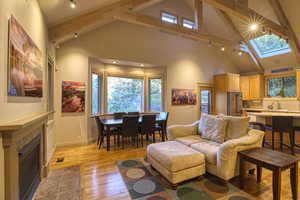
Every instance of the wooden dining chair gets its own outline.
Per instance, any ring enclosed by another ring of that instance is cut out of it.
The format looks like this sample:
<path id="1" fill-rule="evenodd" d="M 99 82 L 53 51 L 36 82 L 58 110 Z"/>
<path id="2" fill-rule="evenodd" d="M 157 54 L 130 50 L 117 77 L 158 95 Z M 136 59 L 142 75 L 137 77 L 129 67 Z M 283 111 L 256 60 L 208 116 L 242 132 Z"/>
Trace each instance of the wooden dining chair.
<path id="1" fill-rule="evenodd" d="M 144 136 L 145 134 L 148 141 L 149 135 L 151 136 L 152 134 L 153 138 L 153 142 L 155 143 L 155 133 L 156 119 L 156 115 L 145 115 L 143 116 L 142 117 L 142 122 L 140 127 L 140 131 L 142 143 L 142 147 L 143 145 L 143 134 Z"/>
<path id="2" fill-rule="evenodd" d="M 99 149 L 100 149 L 103 143 L 105 138 L 107 135 L 107 130 L 105 130 L 103 123 L 102 124 L 101 120 L 99 116 L 96 116 L 95 118 L 98 130 L 98 134 L 97 143 Z M 116 145 L 116 139 L 118 139 L 119 135 L 117 134 L 119 134 L 118 130 L 110 130 L 110 136 L 113 136 L 114 141 L 114 145 Z"/>
<path id="3" fill-rule="evenodd" d="M 168 141 L 167 133 L 166 128 L 167 130 L 167 125 L 169 114 L 169 112 L 161 112 L 160 115 L 162 115 L 166 118 L 165 119 L 162 123 L 158 124 L 156 124 L 155 130 L 158 131 L 162 138 L 163 141 L 165 137 Z"/>
<path id="4" fill-rule="evenodd" d="M 122 147 L 124 150 L 124 140 L 127 138 L 131 138 L 133 142 L 134 141 L 135 141 L 137 145 L 137 149 L 138 148 L 139 138 L 139 117 L 137 116 L 124 116 L 123 118 L 123 122 L 121 130 L 122 142 Z"/>
<path id="5" fill-rule="evenodd" d="M 275 134 L 277 131 L 280 135 L 280 148 L 281 152 L 283 150 L 283 146 L 290 148 L 292 154 L 294 154 L 295 138 L 295 133 L 293 125 L 293 117 L 281 116 L 273 116 L 272 119 L 272 125 L 267 125 L 266 128 L 267 130 L 271 130 L 272 132 L 272 149 L 275 149 Z M 290 145 L 285 144 L 283 141 L 283 134 L 285 133 L 289 133 L 290 143 Z"/>
<path id="6" fill-rule="evenodd" d="M 99 116 L 96 116 L 95 119 L 97 125 L 98 131 L 97 146 L 98 144 L 99 149 L 100 149 L 105 137 L 104 128 L 104 127 L 101 121 Z"/>

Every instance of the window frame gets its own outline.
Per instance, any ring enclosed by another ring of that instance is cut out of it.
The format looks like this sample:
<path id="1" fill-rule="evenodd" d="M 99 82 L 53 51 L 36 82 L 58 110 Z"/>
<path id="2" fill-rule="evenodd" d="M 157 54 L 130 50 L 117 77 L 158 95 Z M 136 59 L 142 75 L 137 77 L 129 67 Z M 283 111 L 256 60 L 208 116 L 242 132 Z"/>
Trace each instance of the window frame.
<path id="1" fill-rule="evenodd" d="M 264 86 L 265 84 L 264 99 L 267 100 L 273 100 L 280 99 L 289 100 L 293 100 L 297 99 L 297 76 L 296 72 L 286 72 L 282 73 L 270 74 L 264 76 Z M 280 78 L 289 77 L 291 76 L 295 76 L 296 78 L 296 95 L 293 97 L 272 97 L 268 96 L 269 84 L 269 79 L 276 78 Z"/>
<path id="2" fill-rule="evenodd" d="M 181 24 L 184 29 L 191 30 L 197 30 L 196 24 L 195 21 L 185 17 L 182 17 L 181 20 Z M 184 21 L 188 21 L 193 23 L 193 28 L 189 28 L 184 26 Z"/>
<path id="3" fill-rule="evenodd" d="M 138 112 L 145 112 L 146 110 L 146 104 L 145 102 L 147 97 L 146 94 L 145 90 L 146 88 L 146 82 L 144 76 L 132 75 L 117 74 L 113 73 L 109 73 L 105 75 L 105 91 L 104 89 L 105 97 L 104 95 L 105 101 L 104 99 L 105 103 L 104 105 L 105 109 L 105 114 L 113 114 L 108 112 L 108 79 L 109 77 L 122 78 L 131 79 L 142 80 L 143 82 L 143 89 L 142 93 L 143 97 L 142 104 L 141 106 L 142 110 Z"/>
<path id="4" fill-rule="evenodd" d="M 160 21 L 165 24 L 178 26 L 180 22 L 179 19 L 178 15 L 174 14 L 173 13 L 162 10 L 161 12 L 160 10 Z M 164 20 L 161 18 L 163 18 L 163 14 L 165 14 L 173 16 L 176 18 L 176 23 L 172 23 Z"/>
<path id="5" fill-rule="evenodd" d="M 162 112 L 164 111 L 164 84 L 163 77 L 161 76 L 152 76 L 148 77 L 148 87 L 147 85 L 148 91 L 148 104 L 147 111 L 150 112 L 157 112 L 159 111 L 152 111 L 151 108 L 151 80 L 160 79 L 161 81 L 161 109 L 159 112 Z"/>
<path id="6" fill-rule="evenodd" d="M 98 114 L 101 114 L 103 109 L 102 102 L 102 98 L 103 94 L 102 96 L 103 81 L 102 81 L 103 79 L 103 75 L 99 73 L 95 72 L 91 72 L 91 76 L 89 77 L 91 77 L 90 81 L 91 87 L 90 91 L 91 93 L 90 97 L 91 101 L 90 110 L 91 108 L 91 114 L 94 115 L 97 113 L 93 113 L 93 93 L 92 95 L 93 91 L 93 81 L 92 77 L 94 73 L 95 74 L 98 75 L 99 79 L 98 83 L 99 85 L 98 92 L 99 106 L 99 110 Z"/>
<path id="7" fill-rule="evenodd" d="M 267 35 L 269 34 L 264 34 L 266 35 L 262 35 L 257 37 L 250 40 L 249 41 L 251 45 L 254 49 L 255 51 L 261 59 L 269 58 L 270 57 L 281 55 L 288 54 L 292 52 L 292 50 L 289 44 L 288 45 L 287 43 L 288 47 L 283 49 L 277 50 L 271 50 L 271 51 L 266 53 L 262 52 L 259 46 L 259 43 L 258 45 L 256 39 Z M 275 36 L 279 37 L 276 35 L 275 35 Z"/>

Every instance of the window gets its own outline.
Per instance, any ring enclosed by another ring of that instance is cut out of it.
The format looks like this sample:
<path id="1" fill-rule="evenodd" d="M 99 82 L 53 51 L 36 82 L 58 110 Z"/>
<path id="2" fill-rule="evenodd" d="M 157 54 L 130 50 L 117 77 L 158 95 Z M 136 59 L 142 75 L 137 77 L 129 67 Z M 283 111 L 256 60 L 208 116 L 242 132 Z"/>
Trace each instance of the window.
<path id="1" fill-rule="evenodd" d="M 149 100 L 150 106 L 149 107 L 150 111 L 162 111 L 162 80 L 160 79 L 150 79 L 149 84 L 149 89 L 150 93 L 149 96 Z"/>
<path id="2" fill-rule="evenodd" d="M 267 96 L 270 97 L 296 97 L 296 76 L 287 76 L 285 77 L 281 77 L 269 78 L 267 79 L 268 89 L 267 93 L 268 92 Z"/>
<path id="3" fill-rule="evenodd" d="M 211 113 L 211 101 L 212 91 L 208 89 L 204 89 L 202 90 L 201 88 L 200 93 L 201 108 L 201 112 L 203 113 L 207 113 L 207 114 Z"/>
<path id="4" fill-rule="evenodd" d="M 183 19 L 182 23 L 183 27 L 187 28 L 188 29 L 197 29 L 195 27 L 195 23 L 193 21 L 185 19 Z"/>
<path id="5" fill-rule="evenodd" d="M 162 12 L 161 15 L 161 20 L 165 22 L 173 24 L 177 24 L 178 19 L 176 18 L 178 17 L 171 14 L 164 12 Z"/>
<path id="6" fill-rule="evenodd" d="M 250 42 L 254 48 L 255 50 L 261 58 L 265 58 L 277 55 L 289 53 L 291 52 L 291 50 L 288 43 L 284 40 L 277 36 L 278 35 L 266 35 L 250 40 Z"/>
<path id="7" fill-rule="evenodd" d="M 144 103 L 144 81 L 141 79 L 128 78 L 114 77 L 108 77 L 107 80 L 107 110 L 109 113 L 118 112 L 137 112 L 135 111 L 141 112 L 143 111 Z"/>
<path id="8" fill-rule="evenodd" d="M 100 113 L 101 103 L 101 79 L 99 75 L 95 73 L 92 73 L 92 114 L 95 114 Z"/>

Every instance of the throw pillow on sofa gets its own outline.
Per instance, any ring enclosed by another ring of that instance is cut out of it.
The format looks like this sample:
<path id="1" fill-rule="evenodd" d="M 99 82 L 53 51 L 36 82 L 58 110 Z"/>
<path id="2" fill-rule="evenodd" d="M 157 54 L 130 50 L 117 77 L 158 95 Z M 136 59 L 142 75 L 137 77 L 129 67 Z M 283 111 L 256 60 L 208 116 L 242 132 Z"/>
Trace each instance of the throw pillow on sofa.
<path id="1" fill-rule="evenodd" d="M 226 140 L 225 139 L 226 128 L 228 121 L 222 118 L 218 118 L 217 116 L 205 114 L 206 113 L 202 113 L 201 116 L 201 118 L 199 124 L 199 131 L 201 135 L 202 138 L 206 139 L 220 143 L 222 143 Z"/>
<path id="2" fill-rule="evenodd" d="M 228 121 L 227 129 L 226 130 L 225 141 L 242 137 L 248 134 L 248 130 L 249 122 L 250 118 L 248 117 L 227 116 L 224 115 L 220 115 L 217 117 L 222 118 Z"/>

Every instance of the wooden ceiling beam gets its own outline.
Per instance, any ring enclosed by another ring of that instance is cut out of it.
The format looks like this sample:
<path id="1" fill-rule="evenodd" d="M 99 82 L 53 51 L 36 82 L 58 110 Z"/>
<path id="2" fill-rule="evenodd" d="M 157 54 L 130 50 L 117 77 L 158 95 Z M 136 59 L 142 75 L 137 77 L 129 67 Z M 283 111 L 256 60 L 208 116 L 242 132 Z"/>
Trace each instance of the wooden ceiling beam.
<path id="1" fill-rule="evenodd" d="M 194 18 L 195 25 L 197 30 L 199 30 L 201 26 L 202 23 L 203 25 L 203 4 L 202 0 L 193 0 L 195 1 L 194 6 L 195 4 L 194 16 L 195 20 Z"/>
<path id="2" fill-rule="evenodd" d="M 242 41 L 247 48 L 249 54 L 259 71 L 264 71 L 264 69 L 261 63 L 257 54 L 254 49 L 251 45 L 248 40 L 245 39 L 234 23 L 228 14 L 221 10 L 217 9 L 216 10 L 218 14 L 224 21 L 238 36 L 240 41 Z"/>
<path id="3" fill-rule="evenodd" d="M 288 29 L 289 43 L 296 56 L 299 63 L 300 63 L 300 46 L 299 41 L 296 34 L 295 33 L 280 3 L 278 0 L 269 0 L 270 3 L 278 19 L 282 26 L 286 27 L 287 31 Z"/>
<path id="4" fill-rule="evenodd" d="M 288 37 L 288 34 L 287 29 L 268 19 L 257 13 L 253 10 L 248 8 L 241 8 L 237 6 L 236 7 L 235 1 L 231 0 L 200 0 L 218 9 L 222 10 L 228 14 L 239 18 L 242 20 L 250 23 L 256 20 L 257 20 L 263 24 L 263 26 L 269 29 L 274 33 L 282 37 Z"/>
<path id="5" fill-rule="evenodd" d="M 231 46 L 231 45 L 230 41 L 211 35 L 207 34 L 199 33 L 196 31 L 186 29 L 178 25 L 174 24 L 168 24 L 164 23 L 158 18 L 133 12 L 123 12 L 125 13 L 116 14 L 115 19 L 129 23 L 140 25 L 150 28 L 151 28 L 165 32 L 178 35 L 194 40 L 204 42 L 210 42 L 213 44 L 221 46 Z"/>
<path id="6" fill-rule="evenodd" d="M 100 8 L 96 10 L 83 14 L 49 28 L 49 36 L 51 41 L 55 41 L 57 42 L 64 41 L 73 37 L 75 33 L 83 33 L 94 29 L 104 24 L 112 22 L 114 20 L 113 17 L 115 14 L 130 10 L 137 11 L 146 7 L 162 1 L 163 0 L 121 0 L 114 3 Z"/>

